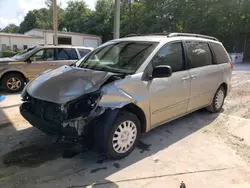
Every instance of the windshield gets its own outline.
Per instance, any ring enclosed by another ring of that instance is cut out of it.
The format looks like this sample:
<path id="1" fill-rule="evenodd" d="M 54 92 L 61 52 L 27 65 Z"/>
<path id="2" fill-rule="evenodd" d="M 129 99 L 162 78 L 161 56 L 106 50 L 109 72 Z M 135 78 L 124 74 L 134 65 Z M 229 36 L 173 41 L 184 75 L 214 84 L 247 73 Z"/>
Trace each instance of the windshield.
<path id="1" fill-rule="evenodd" d="M 25 57 L 33 51 L 36 47 L 34 46 L 35 47 L 31 47 L 27 49 L 20 52 L 11 58 L 18 60 L 22 60 L 26 58 Z"/>
<path id="2" fill-rule="evenodd" d="M 127 74 L 133 74 L 141 65 L 144 61 L 154 49 L 157 43 L 151 42 L 138 42 L 124 41 L 120 41 L 122 42 L 113 43 L 105 46 L 94 51 L 87 57 L 76 63 L 78 67 L 97 70 L 111 72 Z"/>

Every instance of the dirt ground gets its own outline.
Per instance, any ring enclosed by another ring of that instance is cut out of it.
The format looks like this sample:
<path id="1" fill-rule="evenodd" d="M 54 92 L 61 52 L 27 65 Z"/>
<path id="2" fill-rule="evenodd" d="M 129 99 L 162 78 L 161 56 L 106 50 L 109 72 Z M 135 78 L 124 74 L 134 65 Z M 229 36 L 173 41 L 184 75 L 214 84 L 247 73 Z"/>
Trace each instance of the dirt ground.
<path id="1" fill-rule="evenodd" d="M 8 95 L 6 101 L 0 104 L 0 187 L 6 188 L 40 188 L 44 187 L 49 188 L 62 188 L 109 187 L 113 188 L 122 187 L 136 188 L 141 187 L 153 188 L 157 187 L 178 188 L 183 180 L 187 188 L 250 188 L 250 86 L 250 64 L 237 64 L 233 73 L 232 90 L 225 103 L 223 112 L 219 114 L 212 114 L 202 110 L 196 112 L 160 127 L 143 136 L 136 150 L 128 157 L 119 161 L 111 161 L 96 152 L 73 153 L 68 150 L 74 146 L 70 144 L 65 144 L 52 143 L 50 138 L 29 125 L 25 120 L 20 117 L 18 110 L 20 103 L 20 95 Z"/>

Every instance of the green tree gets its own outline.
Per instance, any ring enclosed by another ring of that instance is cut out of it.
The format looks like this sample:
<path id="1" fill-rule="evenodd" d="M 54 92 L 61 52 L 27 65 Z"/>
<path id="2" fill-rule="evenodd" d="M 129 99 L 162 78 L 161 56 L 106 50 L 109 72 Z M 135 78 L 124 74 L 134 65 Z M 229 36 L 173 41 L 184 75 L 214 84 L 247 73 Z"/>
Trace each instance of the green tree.
<path id="1" fill-rule="evenodd" d="M 51 6 L 50 8 L 44 8 L 36 10 L 37 9 L 28 12 L 24 19 L 25 20 L 21 22 L 19 31 L 20 33 L 24 33 L 30 30 L 35 28 L 42 29 L 53 29 L 52 10 Z M 58 21 L 59 23 L 58 28 L 60 31 L 63 27 L 64 11 L 64 10 L 58 6 Z"/>
<path id="2" fill-rule="evenodd" d="M 1 32 L 12 33 L 18 33 L 19 29 L 20 28 L 16 25 L 14 24 L 10 24 L 3 29 L 2 30 L 0 29 Z"/>
<path id="3" fill-rule="evenodd" d="M 67 30 L 68 31 L 84 33 L 86 30 L 86 24 L 88 20 L 91 13 L 91 10 L 89 9 L 84 1 L 70 1 L 69 0 L 68 5 L 65 10 L 64 17 L 64 18 L 61 24 L 63 28 L 64 26 Z"/>
<path id="4" fill-rule="evenodd" d="M 104 42 L 113 38 L 113 26 L 114 2 L 111 0 L 98 0 L 95 9 L 95 11 L 91 12 L 91 13 L 88 18 L 86 24 L 86 32 L 89 33 L 95 34 L 101 36 Z"/>
<path id="5" fill-rule="evenodd" d="M 50 20 L 49 14 L 49 10 L 45 8 L 41 8 L 43 9 L 29 11 L 25 17 L 23 22 L 21 22 L 20 27 L 19 33 L 24 33 L 30 30 L 35 28 L 42 29 L 51 29 L 52 24 L 51 23 L 51 22 L 47 20 Z"/>

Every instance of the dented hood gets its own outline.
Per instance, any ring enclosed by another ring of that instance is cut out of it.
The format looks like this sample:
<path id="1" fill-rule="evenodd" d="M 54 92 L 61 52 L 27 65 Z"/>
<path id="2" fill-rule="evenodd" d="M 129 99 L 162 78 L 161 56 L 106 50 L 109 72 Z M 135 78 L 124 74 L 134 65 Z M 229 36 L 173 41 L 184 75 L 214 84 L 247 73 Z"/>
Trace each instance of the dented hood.
<path id="1" fill-rule="evenodd" d="M 106 80 L 110 78 L 111 74 L 107 72 L 91 70 L 68 66 L 64 66 L 57 69 L 45 72 L 33 80 L 29 83 L 27 85 L 24 92 L 27 92 L 31 96 L 35 98 L 55 103 L 62 104 L 66 103 L 79 97 L 84 94 L 93 92 L 98 90 Z"/>

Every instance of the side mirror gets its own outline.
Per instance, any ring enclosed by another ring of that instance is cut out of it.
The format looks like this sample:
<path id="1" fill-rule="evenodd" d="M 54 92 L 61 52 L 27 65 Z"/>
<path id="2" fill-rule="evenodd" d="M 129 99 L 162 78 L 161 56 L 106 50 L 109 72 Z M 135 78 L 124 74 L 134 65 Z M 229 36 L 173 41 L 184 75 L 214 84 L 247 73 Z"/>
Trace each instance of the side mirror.
<path id="1" fill-rule="evenodd" d="M 162 65 L 158 66 L 153 69 L 152 75 L 152 78 L 163 78 L 170 77 L 172 74 L 172 70 L 170 66 Z"/>

